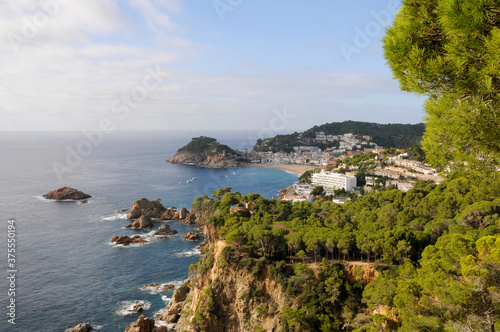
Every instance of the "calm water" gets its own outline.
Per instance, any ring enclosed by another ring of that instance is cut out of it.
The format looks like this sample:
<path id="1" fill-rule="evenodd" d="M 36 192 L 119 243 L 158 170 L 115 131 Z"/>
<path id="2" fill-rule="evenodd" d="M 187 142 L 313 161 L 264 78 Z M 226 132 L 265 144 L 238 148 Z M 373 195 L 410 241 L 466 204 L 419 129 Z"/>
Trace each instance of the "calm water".
<path id="1" fill-rule="evenodd" d="M 0 187 L 1 247 L 4 251 L 2 262 L 3 275 L 7 276 L 7 222 L 10 217 L 16 220 L 16 269 L 16 325 L 7 324 L 7 309 L 3 309 L 0 331 L 62 331 L 81 322 L 87 322 L 100 327 L 100 331 L 123 331 L 139 314 L 124 315 L 123 308 L 135 300 L 147 301 L 152 305 L 143 313 L 150 317 L 164 307 L 172 292 L 156 294 L 140 289 L 145 283 L 178 283 L 187 278 L 187 267 L 198 260 L 199 255 L 195 249 L 198 243 L 183 241 L 181 234 L 165 240 L 153 241 L 147 245 L 123 248 L 110 245 L 109 240 L 116 235 L 146 235 L 147 231 L 138 231 L 123 229 L 129 223 L 120 209 L 131 206 L 134 201 L 142 197 L 150 199 L 161 198 L 164 206 L 189 207 L 195 197 L 204 194 L 209 195 L 219 187 L 229 186 L 242 193 L 258 192 L 267 197 L 277 196 L 278 190 L 296 181 L 296 176 L 280 170 L 250 167 L 225 170 L 219 170 L 169 164 L 165 162 L 196 133 L 130 133 L 111 134 L 75 167 L 58 179 L 53 169 L 53 162 L 65 163 L 68 146 L 74 149 L 84 136 L 80 133 L 0 133 Z M 79 189 L 93 196 L 87 204 L 46 201 L 40 195 L 64 185 Z M 244 133 L 217 133 L 212 135 L 233 148 L 251 147 Z M 1 307 L 6 308 L 8 301 L 7 292 L 9 285 L 5 276 L 0 284 Z M 198 229 L 170 221 L 171 227 L 178 230 L 180 234 Z M 185 181 L 194 177 L 198 178 L 189 184 Z"/>

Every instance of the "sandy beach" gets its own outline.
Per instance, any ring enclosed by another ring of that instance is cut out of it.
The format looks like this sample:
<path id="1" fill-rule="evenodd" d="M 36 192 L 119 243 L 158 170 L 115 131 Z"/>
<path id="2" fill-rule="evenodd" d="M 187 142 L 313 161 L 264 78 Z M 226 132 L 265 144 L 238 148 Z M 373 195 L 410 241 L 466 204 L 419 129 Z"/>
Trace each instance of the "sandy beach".
<path id="1" fill-rule="evenodd" d="M 298 176 L 302 175 L 305 171 L 310 170 L 312 170 L 316 168 L 315 166 L 303 165 L 291 165 L 273 164 L 249 163 L 248 163 L 240 165 L 243 167 L 248 167 L 246 166 L 255 167 L 262 167 L 279 169 L 295 173 Z"/>

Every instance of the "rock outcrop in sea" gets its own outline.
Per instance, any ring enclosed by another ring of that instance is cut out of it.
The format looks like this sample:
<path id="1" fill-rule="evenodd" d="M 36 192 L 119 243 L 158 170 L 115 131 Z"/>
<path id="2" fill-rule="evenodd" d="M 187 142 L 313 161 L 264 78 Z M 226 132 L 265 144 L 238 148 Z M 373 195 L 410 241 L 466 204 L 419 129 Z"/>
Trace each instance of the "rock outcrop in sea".
<path id="1" fill-rule="evenodd" d="M 200 239 L 200 235 L 198 233 L 194 232 L 187 232 L 189 233 L 185 233 L 183 238 L 186 240 L 191 241 L 199 241 Z"/>
<path id="2" fill-rule="evenodd" d="M 141 198 L 133 203 L 133 207 L 127 216 L 127 219 L 136 219 L 142 216 L 145 216 L 150 218 L 154 218 L 158 219 L 167 209 L 162 205 L 160 201 L 156 200 L 150 201 L 145 198 Z"/>
<path id="3" fill-rule="evenodd" d="M 65 332 L 88 332 L 92 330 L 93 329 L 89 322 L 85 323 L 82 323 L 72 328 L 66 329 Z"/>
<path id="4" fill-rule="evenodd" d="M 171 229 L 169 225 L 165 224 L 162 224 L 154 234 L 157 235 L 164 236 L 168 236 L 178 234 L 178 231 L 174 229 Z"/>
<path id="5" fill-rule="evenodd" d="M 63 187 L 56 190 L 51 191 L 43 196 L 44 198 L 52 200 L 73 200 L 77 201 L 81 200 L 85 200 L 92 197 L 92 196 L 75 189 L 67 187 Z"/>
<path id="6" fill-rule="evenodd" d="M 174 208 L 169 208 L 171 209 L 168 209 L 161 215 L 159 219 L 162 220 L 178 220 L 185 224 L 193 224 L 195 221 L 195 216 L 189 212 L 186 208 L 182 208 L 178 210 Z"/>
<path id="7" fill-rule="evenodd" d="M 143 289 L 153 289 L 157 291 L 169 291 L 174 289 L 175 287 L 175 285 L 171 284 L 163 284 L 154 283 L 150 284 L 147 284 L 143 286 Z"/>
<path id="8" fill-rule="evenodd" d="M 156 327 L 155 324 L 155 320 L 150 318 L 145 318 L 145 316 L 141 315 L 138 319 L 137 321 L 131 323 L 130 327 L 126 328 L 124 332 L 168 332 L 168 328 L 164 326 L 160 326 Z"/>
<path id="9" fill-rule="evenodd" d="M 111 240 L 111 242 L 116 244 L 119 245 L 127 246 L 133 244 L 145 244 L 146 242 L 144 239 L 137 235 L 130 238 L 130 237 L 126 235 L 124 236 L 114 236 Z"/>
<path id="10" fill-rule="evenodd" d="M 144 229 L 151 228 L 154 226 L 152 221 L 150 217 L 143 215 L 142 215 L 131 224 L 125 227 L 127 228 L 140 229 Z"/>

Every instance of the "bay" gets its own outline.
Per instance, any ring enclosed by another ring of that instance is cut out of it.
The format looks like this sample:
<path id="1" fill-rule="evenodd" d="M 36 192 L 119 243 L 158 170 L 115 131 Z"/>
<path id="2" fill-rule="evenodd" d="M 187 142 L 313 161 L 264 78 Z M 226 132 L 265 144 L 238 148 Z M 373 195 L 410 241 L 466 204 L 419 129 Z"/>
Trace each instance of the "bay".
<path id="1" fill-rule="evenodd" d="M 16 325 L 8 324 L 6 314 L 0 325 L 0 331 L 61 331 L 82 322 L 89 322 L 101 331 L 124 331 L 140 314 L 123 315 L 123 307 L 135 300 L 147 301 L 152 305 L 142 313 L 150 317 L 163 308 L 173 292 L 157 293 L 141 290 L 142 286 L 149 283 L 172 283 L 179 285 L 188 275 L 188 266 L 200 259 L 195 247 L 200 243 L 184 241 L 181 234 L 189 231 L 201 231 L 196 227 L 170 221 L 170 227 L 178 230 L 180 234 L 168 239 L 154 241 L 146 245 L 122 248 L 111 245 L 109 240 L 116 235 L 144 235 L 148 232 L 123 229 L 129 223 L 121 209 L 132 205 L 138 198 L 160 199 L 165 206 L 185 207 L 189 209 L 194 198 L 204 194 L 209 195 L 218 188 L 227 186 L 243 194 L 257 192 L 268 198 L 277 197 L 279 189 L 291 185 L 298 177 L 280 170 L 252 167 L 229 169 L 209 169 L 191 166 L 169 164 L 165 161 L 199 132 L 117 132 L 103 136 L 102 141 L 87 150 L 89 139 L 81 133 L 22 133 L 0 133 L 0 210 L 3 232 L 1 247 L 6 250 L 8 220 L 14 218 L 16 227 Z M 93 196 L 87 204 L 47 201 L 41 195 L 64 185 L 75 188 Z M 253 133 L 231 132 L 203 132 L 236 149 L 252 148 L 254 142 L 249 137 Z M 1 282 L 0 299 L 5 311 L 9 300 L 7 296 L 8 280 Z M 88 153 L 79 160 L 66 159 L 79 149 Z M 57 171 L 61 165 L 68 165 L 68 161 L 73 165 L 65 172 Z M 6 255 L 2 263 L 4 272 L 8 269 Z"/>

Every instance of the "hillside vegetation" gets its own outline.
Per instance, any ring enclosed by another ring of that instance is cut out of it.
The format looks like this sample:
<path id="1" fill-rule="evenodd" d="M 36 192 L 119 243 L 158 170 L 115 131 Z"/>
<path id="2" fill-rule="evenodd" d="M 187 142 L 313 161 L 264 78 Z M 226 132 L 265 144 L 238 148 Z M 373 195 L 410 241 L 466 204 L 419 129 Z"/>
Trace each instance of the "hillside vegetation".
<path id="1" fill-rule="evenodd" d="M 312 203 L 302 202 L 298 204 L 282 201 L 266 199 L 257 194 L 243 195 L 231 192 L 229 187 L 215 192 L 212 199 L 206 196 L 198 197 L 192 205 L 194 212 L 205 216 L 205 227 L 210 243 L 223 240 L 228 244 L 220 254 L 228 268 L 235 273 L 242 268 L 257 277 L 269 278 L 280 285 L 284 303 L 272 303 L 266 300 L 267 293 L 256 284 L 247 296 L 254 299 L 246 304 L 253 309 L 258 305 L 262 315 L 271 316 L 282 331 L 375 331 L 388 330 L 419 331 L 493 330 L 499 327 L 500 309 L 500 180 L 486 179 L 479 183 L 458 176 L 439 185 L 427 182 L 417 182 L 415 188 L 405 193 L 393 188 L 371 193 L 342 205 L 321 198 Z M 204 308 L 191 326 L 193 331 L 203 331 L 214 319 L 223 320 L 225 300 L 209 285 L 202 282 L 197 285 L 203 289 L 196 289 L 196 280 L 205 280 L 217 261 L 213 247 L 209 247 L 205 255 L 190 270 L 195 295 L 204 292 L 207 306 L 196 304 L 197 308 Z M 364 278 L 348 278 L 347 266 L 342 262 L 355 260 L 374 265 L 380 275 L 370 283 Z M 257 324 L 247 330 L 259 330 Z M 241 205 L 236 209 L 230 210 L 233 205 Z"/>
<path id="2" fill-rule="evenodd" d="M 338 146 L 336 142 L 321 143 L 312 141 L 316 132 L 323 132 L 327 135 L 341 135 L 351 133 L 358 135 L 367 135 L 372 137 L 372 141 L 383 147 L 390 148 L 409 148 L 414 145 L 419 145 L 425 130 L 424 124 L 383 124 L 353 121 L 347 121 L 343 122 L 335 122 L 313 127 L 302 133 L 294 132 L 296 133 L 285 135 L 278 135 L 272 138 L 266 139 L 259 139 L 254 147 L 255 151 L 263 152 L 267 151 L 278 152 L 292 152 L 294 146 L 306 145 L 311 146 L 317 146 L 323 149 Z"/>
<path id="3" fill-rule="evenodd" d="M 188 144 L 178 150 L 178 152 L 182 152 L 194 154 L 199 154 L 214 155 L 223 153 L 224 151 L 227 153 L 235 153 L 232 149 L 226 145 L 220 143 L 214 138 L 203 136 L 192 138 L 192 139 Z"/>

